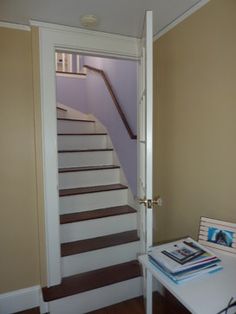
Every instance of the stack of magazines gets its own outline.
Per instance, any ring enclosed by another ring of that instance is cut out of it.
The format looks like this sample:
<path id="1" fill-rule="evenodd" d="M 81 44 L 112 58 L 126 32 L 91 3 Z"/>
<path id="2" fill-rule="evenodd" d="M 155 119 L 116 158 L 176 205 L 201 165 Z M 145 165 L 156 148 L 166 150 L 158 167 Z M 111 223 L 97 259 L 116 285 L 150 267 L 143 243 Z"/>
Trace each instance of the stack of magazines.
<path id="1" fill-rule="evenodd" d="M 188 238 L 165 244 L 150 248 L 148 255 L 150 262 L 176 283 L 181 283 L 203 274 L 209 273 L 213 273 L 222 269 L 219 258 L 211 251 L 207 249 L 191 238 Z"/>

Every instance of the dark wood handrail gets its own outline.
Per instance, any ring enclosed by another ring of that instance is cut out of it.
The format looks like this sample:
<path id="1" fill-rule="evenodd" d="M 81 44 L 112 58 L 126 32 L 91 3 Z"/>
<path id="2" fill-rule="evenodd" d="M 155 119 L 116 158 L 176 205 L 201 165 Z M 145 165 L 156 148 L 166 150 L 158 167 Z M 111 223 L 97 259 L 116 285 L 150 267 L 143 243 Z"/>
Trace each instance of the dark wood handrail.
<path id="1" fill-rule="evenodd" d="M 125 126 L 128 133 L 131 139 L 137 139 L 137 135 L 134 134 L 131 129 L 124 113 L 114 92 L 110 82 L 107 76 L 104 72 L 103 70 L 92 67 L 88 65 L 85 65 L 83 66 L 89 70 L 99 73 L 102 77 L 106 85 L 109 92 L 116 107 Z"/>

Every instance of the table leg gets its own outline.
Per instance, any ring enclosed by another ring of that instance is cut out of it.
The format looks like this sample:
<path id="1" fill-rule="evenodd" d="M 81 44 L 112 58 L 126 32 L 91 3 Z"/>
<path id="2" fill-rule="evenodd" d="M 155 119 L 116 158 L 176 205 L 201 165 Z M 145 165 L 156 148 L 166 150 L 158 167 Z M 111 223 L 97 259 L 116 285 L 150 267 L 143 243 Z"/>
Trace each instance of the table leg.
<path id="1" fill-rule="evenodd" d="M 146 314 L 152 314 L 152 305 L 153 301 L 152 299 L 153 291 L 152 282 L 153 280 L 151 272 L 147 269 L 146 274 Z"/>

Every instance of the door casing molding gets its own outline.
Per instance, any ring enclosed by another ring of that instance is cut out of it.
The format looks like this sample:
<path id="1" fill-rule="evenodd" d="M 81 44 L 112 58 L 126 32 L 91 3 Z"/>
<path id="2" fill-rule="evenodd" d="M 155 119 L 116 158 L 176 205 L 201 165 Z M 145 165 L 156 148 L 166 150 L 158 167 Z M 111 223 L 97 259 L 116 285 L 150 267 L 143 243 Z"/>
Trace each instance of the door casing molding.
<path id="1" fill-rule="evenodd" d="M 83 53 L 117 58 L 132 59 L 139 60 L 139 39 L 123 36 L 85 30 L 35 21 L 31 21 L 30 24 L 39 28 L 40 78 L 41 107 L 42 123 L 42 143 L 43 165 L 44 203 L 45 216 L 46 250 L 47 286 L 58 285 L 61 281 L 60 246 L 59 213 L 58 178 L 57 136 L 56 113 L 56 99 L 55 76 L 55 50 L 58 48 L 69 51 L 76 51 Z"/>

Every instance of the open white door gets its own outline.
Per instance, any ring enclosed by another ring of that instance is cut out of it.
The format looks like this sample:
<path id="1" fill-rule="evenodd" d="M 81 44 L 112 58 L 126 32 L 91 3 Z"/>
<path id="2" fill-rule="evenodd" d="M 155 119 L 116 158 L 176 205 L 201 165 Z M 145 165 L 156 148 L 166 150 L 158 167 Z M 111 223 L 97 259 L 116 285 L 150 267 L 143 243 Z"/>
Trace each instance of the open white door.
<path id="1" fill-rule="evenodd" d="M 142 253 L 147 253 L 148 249 L 153 243 L 153 207 L 157 202 L 157 200 L 153 200 L 153 32 L 152 28 L 153 22 L 152 12 L 147 10 L 144 24 L 143 35 L 140 44 L 140 52 L 141 58 L 140 62 L 139 83 L 139 94 L 138 123 L 138 195 L 140 207 L 140 237 L 142 245 Z M 143 276 L 144 282 L 144 296 L 149 298 L 149 302 L 146 302 L 146 313 L 152 313 L 152 277 L 149 272 L 144 271 Z M 145 283 L 146 279 L 148 284 L 147 286 Z"/>
<path id="2" fill-rule="evenodd" d="M 139 120 L 138 129 L 138 195 L 140 206 L 140 213 L 141 221 L 140 236 L 142 243 L 142 250 L 144 254 L 153 243 L 153 206 L 155 202 L 153 199 L 153 123 L 153 48 L 152 11 L 147 11 L 144 24 L 143 35 L 140 45 L 141 58 L 140 63 L 140 72 L 139 99 L 138 122 Z"/>

